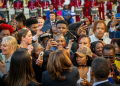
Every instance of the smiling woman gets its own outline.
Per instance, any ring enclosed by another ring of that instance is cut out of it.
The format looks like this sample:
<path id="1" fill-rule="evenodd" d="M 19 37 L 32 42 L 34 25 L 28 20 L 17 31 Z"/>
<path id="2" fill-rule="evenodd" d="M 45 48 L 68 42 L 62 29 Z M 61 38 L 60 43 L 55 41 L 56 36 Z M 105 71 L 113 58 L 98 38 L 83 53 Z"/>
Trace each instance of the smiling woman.
<path id="1" fill-rule="evenodd" d="M 11 57 L 14 52 L 18 47 L 19 49 L 17 42 L 15 38 L 11 36 L 7 36 L 9 37 L 4 37 L 2 40 L 1 48 L 2 50 L 2 54 L 0 54 L 2 58 L 3 62 L 2 63 L 4 62 L 5 64 L 5 68 L 8 73 L 10 67 Z M 0 77 L 4 76 L 3 75 L 2 71 L 1 73 L 2 70 L 0 70 Z M 1 67 L 1 63 L 0 65 Z"/>
<path id="2" fill-rule="evenodd" d="M 101 20 L 98 20 L 94 22 L 93 30 L 94 34 L 95 35 L 90 36 L 91 42 L 91 43 L 95 41 L 102 40 L 107 44 L 110 44 L 111 40 L 111 39 L 104 35 L 105 32 L 107 32 L 107 27 L 105 22 Z"/>

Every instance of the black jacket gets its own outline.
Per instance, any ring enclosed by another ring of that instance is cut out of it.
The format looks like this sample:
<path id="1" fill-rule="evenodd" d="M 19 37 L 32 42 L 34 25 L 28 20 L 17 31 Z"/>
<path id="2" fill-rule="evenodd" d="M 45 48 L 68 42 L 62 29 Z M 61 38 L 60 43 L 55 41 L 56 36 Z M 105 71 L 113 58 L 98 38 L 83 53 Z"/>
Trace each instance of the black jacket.
<path id="1" fill-rule="evenodd" d="M 66 77 L 65 81 L 62 82 L 62 81 L 53 80 L 51 79 L 48 71 L 46 71 L 42 73 L 42 77 L 41 86 L 77 86 L 77 80 L 79 79 L 79 75 L 78 68 L 76 67 L 72 67 L 72 71 L 68 73 L 66 72 L 65 72 L 62 74 Z"/>
<path id="2" fill-rule="evenodd" d="M 95 86 L 120 86 L 120 85 L 113 84 L 108 81 L 97 85 Z"/>
<path id="3" fill-rule="evenodd" d="M 48 20 L 45 20 L 44 25 L 50 24 L 51 25 L 50 19 L 46 19 Z M 56 18 L 55 21 L 54 23 L 56 23 Z"/>

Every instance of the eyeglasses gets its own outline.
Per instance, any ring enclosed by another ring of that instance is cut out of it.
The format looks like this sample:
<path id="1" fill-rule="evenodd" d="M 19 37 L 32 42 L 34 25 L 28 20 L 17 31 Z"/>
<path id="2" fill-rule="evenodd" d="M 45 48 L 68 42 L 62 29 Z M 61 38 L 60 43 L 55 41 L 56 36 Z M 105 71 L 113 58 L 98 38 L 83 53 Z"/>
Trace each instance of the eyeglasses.
<path id="1" fill-rule="evenodd" d="M 107 59 L 110 58 L 108 59 L 112 59 L 116 56 L 102 56 Z"/>

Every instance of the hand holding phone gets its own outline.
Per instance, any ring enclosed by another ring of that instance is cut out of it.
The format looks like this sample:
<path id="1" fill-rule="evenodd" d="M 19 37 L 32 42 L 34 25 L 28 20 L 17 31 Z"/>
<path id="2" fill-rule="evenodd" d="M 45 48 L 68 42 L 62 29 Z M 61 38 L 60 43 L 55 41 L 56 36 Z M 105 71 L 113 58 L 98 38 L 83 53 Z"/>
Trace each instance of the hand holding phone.
<path id="1" fill-rule="evenodd" d="M 118 76 L 119 74 L 117 69 L 116 64 L 112 63 L 114 64 L 111 64 L 111 73 L 112 71 L 114 76 Z"/>
<path id="2" fill-rule="evenodd" d="M 70 39 L 74 39 L 73 42 L 77 40 L 75 36 L 69 31 L 67 31 L 65 35 L 66 36 Z"/>

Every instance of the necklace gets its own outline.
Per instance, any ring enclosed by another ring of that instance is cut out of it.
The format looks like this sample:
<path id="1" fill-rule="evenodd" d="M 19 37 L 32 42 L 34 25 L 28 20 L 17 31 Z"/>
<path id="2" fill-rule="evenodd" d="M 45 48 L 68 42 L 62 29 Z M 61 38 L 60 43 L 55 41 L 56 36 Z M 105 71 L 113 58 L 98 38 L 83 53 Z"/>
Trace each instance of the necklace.
<path id="1" fill-rule="evenodd" d="M 81 76 L 82 74 L 82 79 L 87 73 L 87 67 L 85 67 L 85 71 L 80 70 L 80 68 L 78 68 L 78 70 L 80 74 Z"/>

